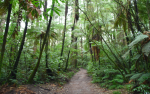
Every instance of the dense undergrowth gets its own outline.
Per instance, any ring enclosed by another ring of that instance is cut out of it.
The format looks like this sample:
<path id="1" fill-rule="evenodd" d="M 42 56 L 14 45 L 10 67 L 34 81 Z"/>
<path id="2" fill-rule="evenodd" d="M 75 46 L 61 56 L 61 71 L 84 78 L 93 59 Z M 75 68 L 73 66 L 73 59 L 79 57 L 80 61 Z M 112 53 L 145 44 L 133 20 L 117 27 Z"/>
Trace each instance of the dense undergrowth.
<path id="1" fill-rule="evenodd" d="M 119 50 L 117 50 L 120 54 L 120 56 L 122 52 L 122 54 L 121 58 L 117 52 L 116 52 L 112 55 L 106 56 L 109 58 L 104 57 L 103 59 L 103 52 L 101 52 L 100 62 L 88 62 L 88 66 L 87 67 L 88 73 L 92 76 L 93 80 L 93 81 L 91 82 L 100 84 L 100 86 L 110 89 L 118 89 L 122 88 L 127 89 L 130 93 L 137 94 L 145 94 L 150 93 L 150 85 L 149 87 L 150 82 L 149 63 L 149 58 L 146 58 L 150 56 L 149 55 L 145 56 L 145 55 L 150 53 L 149 52 L 145 51 L 149 49 L 149 43 L 147 43 L 143 46 L 141 47 L 141 41 L 144 42 L 146 41 L 147 35 L 140 34 L 129 44 L 129 48 L 131 48 L 132 49 L 128 51 L 124 54 L 123 54 L 124 52 L 122 51 L 128 48 L 124 47 L 123 46 L 123 50 Z M 114 55 L 118 55 L 117 58 L 114 58 Z M 132 51 L 132 56 L 129 55 L 131 51 Z M 140 48 L 142 49 L 138 52 L 137 52 L 139 48 Z M 121 62 L 119 62 L 117 60 L 118 58 Z M 107 53 L 112 53 L 108 51 Z M 137 65 L 138 63 L 138 67 Z M 133 49 L 134 48 L 136 49 Z"/>

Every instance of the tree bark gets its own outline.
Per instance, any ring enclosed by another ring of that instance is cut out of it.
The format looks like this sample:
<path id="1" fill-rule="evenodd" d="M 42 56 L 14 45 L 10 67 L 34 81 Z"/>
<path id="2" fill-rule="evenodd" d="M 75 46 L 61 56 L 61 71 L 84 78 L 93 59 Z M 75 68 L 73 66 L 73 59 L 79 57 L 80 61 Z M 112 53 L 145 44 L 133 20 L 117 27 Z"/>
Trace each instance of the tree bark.
<path id="1" fill-rule="evenodd" d="M 61 58 L 62 59 L 64 47 L 65 38 L 66 26 L 67 17 L 68 9 L 68 0 L 66 1 L 65 12 L 65 23 L 64 28 L 63 32 L 64 30 L 62 43 L 61 56 L 60 54 Z M 59 71 L 60 69 L 60 62 L 58 65 Z"/>
<path id="2" fill-rule="evenodd" d="M 150 9 L 149 11 L 150 7 L 149 4 L 150 4 L 149 0 L 147 0 L 147 10 L 149 22 L 149 31 L 150 29 Z"/>
<path id="3" fill-rule="evenodd" d="M 70 50 L 69 50 L 67 59 L 66 63 L 65 70 L 66 71 L 68 67 L 69 56 L 70 54 Z"/>
<path id="4" fill-rule="evenodd" d="M 134 0 L 135 13 L 135 24 L 137 28 L 137 30 L 143 33 L 143 32 L 139 24 L 139 20 L 138 11 L 137 2 L 138 1 Z"/>
<path id="5" fill-rule="evenodd" d="M 45 0 L 44 12 L 45 12 L 46 19 L 48 22 L 48 17 L 46 13 L 47 5 L 47 0 Z"/>
<path id="6" fill-rule="evenodd" d="M 130 9 L 131 11 L 131 2 L 132 1 L 128 0 L 128 9 L 126 9 L 127 15 L 128 25 L 128 29 L 129 27 L 132 33 L 134 38 L 135 38 L 135 35 L 132 23 Z"/>
<path id="7" fill-rule="evenodd" d="M 21 43 L 17 56 L 13 69 L 11 72 L 10 76 L 12 79 L 16 79 L 17 68 L 21 54 L 21 53 L 23 49 L 24 43 L 26 35 L 28 23 L 28 16 L 26 19 L 26 22 L 24 31 Z"/>
<path id="8" fill-rule="evenodd" d="M 12 4 L 9 4 L 8 10 L 8 14 L 7 19 L 5 31 L 3 41 L 1 52 L 0 61 L 0 74 L 1 76 L 1 71 L 3 59 L 5 50 L 6 41 L 9 27 L 10 18 L 12 6 Z"/>
<path id="9" fill-rule="evenodd" d="M 1 16 L 0 27 L 0 32 L 3 32 L 3 30 L 5 22 L 5 15 L 3 15 Z"/>
<path id="10" fill-rule="evenodd" d="M 64 30 L 63 39 L 61 52 L 61 58 L 63 55 L 64 46 L 65 38 L 66 26 L 67 17 L 68 9 L 68 0 L 66 2 L 65 15 L 65 23 L 64 28 L 63 32 Z"/>

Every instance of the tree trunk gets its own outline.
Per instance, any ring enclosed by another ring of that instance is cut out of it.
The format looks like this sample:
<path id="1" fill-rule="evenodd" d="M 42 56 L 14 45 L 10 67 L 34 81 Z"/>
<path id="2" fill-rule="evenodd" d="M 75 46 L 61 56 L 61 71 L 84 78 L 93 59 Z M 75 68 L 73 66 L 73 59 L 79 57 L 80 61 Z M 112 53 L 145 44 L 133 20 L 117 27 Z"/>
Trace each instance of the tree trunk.
<path id="1" fill-rule="evenodd" d="M 147 0 L 147 4 L 146 7 L 147 5 L 147 10 L 149 22 L 149 31 L 150 29 L 150 8 L 149 4 L 150 4 L 149 0 Z"/>
<path id="2" fill-rule="evenodd" d="M 10 76 L 12 79 L 16 79 L 17 68 L 21 54 L 21 53 L 23 49 L 24 43 L 26 35 L 28 23 L 28 16 L 26 19 L 26 22 L 24 31 L 21 43 L 17 56 L 13 69 L 11 72 Z"/>
<path id="3" fill-rule="evenodd" d="M 47 0 L 45 0 L 44 12 L 46 13 L 47 5 Z M 48 17 L 47 14 L 45 14 L 46 18 L 47 22 L 48 21 Z"/>
<path id="4" fill-rule="evenodd" d="M 63 55 L 64 46 L 65 38 L 66 26 L 67 17 L 68 9 L 68 0 L 66 2 L 65 15 L 65 23 L 64 28 L 63 32 L 64 30 L 63 39 L 61 52 L 61 58 Z"/>
<path id="5" fill-rule="evenodd" d="M 70 50 L 69 50 L 67 59 L 65 68 L 65 72 L 67 70 L 69 58 L 70 52 Z"/>
<path id="6" fill-rule="evenodd" d="M 3 30 L 5 22 L 5 15 L 0 16 L 2 17 L 0 23 L 0 32 L 3 32 Z"/>
<path id="7" fill-rule="evenodd" d="M 92 60 L 93 63 L 94 61 L 93 53 L 92 49 L 90 41 L 91 42 L 89 39 L 89 43 L 88 43 L 90 48 L 90 52 Z"/>
<path id="8" fill-rule="evenodd" d="M 135 24 L 137 28 L 137 30 L 143 33 L 143 32 L 139 24 L 139 20 L 138 11 L 137 2 L 138 1 L 134 0 L 135 13 Z"/>
<path id="9" fill-rule="evenodd" d="M 127 14 L 128 25 L 128 29 L 129 27 L 132 33 L 134 38 L 135 38 L 135 35 L 132 23 L 130 9 L 131 11 L 131 2 L 132 1 L 128 0 L 128 9 L 126 10 Z"/>
<path id="10" fill-rule="evenodd" d="M 12 4 L 9 4 L 8 10 L 8 14 L 7 19 L 5 31 L 3 41 L 1 52 L 0 61 L 0 74 L 1 76 L 1 71 L 3 59 L 5 50 L 6 41 L 9 27 L 10 18 L 12 6 Z"/>
<path id="11" fill-rule="evenodd" d="M 63 32 L 64 30 L 62 43 L 61 56 L 60 54 L 61 58 L 62 59 L 64 47 L 65 38 L 66 26 L 67 17 L 68 9 L 68 0 L 66 1 L 65 14 L 65 23 L 64 28 Z M 60 69 L 60 62 L 58 65 L 59 71 Z"/>
<path id="12" fill-rule="evenodd" d="M 36 73 L 39 66 L 42 55 L 43 50 L 46 42 L 47 37 L 49 34 L 50 29 L 52 20 L 52 15 L 50 15 L 50 19 L 47 27 L 46 34 L 45 34 L 42 46 L 38 60 L 36 65 L 33 71 L 28 80 L 28 83 L 32 83 L 33 81 L 33 79 Z M 51 14 L 54 10 L 54 6 L 55 2 L 52 1 L 52 9 Z"/>
<path id="13" fill-rule="evenodd" d="M 75 47 L 76 51 L 75 52 L 76 57 L 74 63 L 75 64 L 75 68 L 77 68 L 77 58 L 78 54 L 77 49 L 77 37 L 75 37 L 75 43 L 76 41 Z"/>
<path id="14" fill-rule="evenodd" d="M 48 45 L 49 39 L 48 41 L 49 34 L 46 41 L 45 51 L 46 55 L 45 54 L 46 67 L 46 72 L 49 76 L 53 76 L 52 70 L 50 68 L 49 70 L 48 63 Z M 46 13 L 47 5 L 47 0 L 45 0 L 44 12 Z M 47 22 L 48 21 L 48 17 L 47 14 L 45 14 L 46 18 Z"/>
<path id="15" fill-rule="evenodd" d="M 75 25 L 79 19 L 79 13 L 78 4 L 79 6 L 78 0 L 75 0 L 75 10 L 74 23 L 72 28 L 72 32 L 74 30 L 75 26 Z M 76 56 L 76 57 L 73 61 L 73 62 L 75 66 L 76 69 L 77 67 L 77 53 L 78 55 L 77 50 L 77 37 L 74 37 L 74 33 L 73 35 L 74 39 L 73 37 L 73 42 L 75 42 L 76 43 L 74 47 L 75 50 L 76 48 L 76 52 L 74 53 Z"/>

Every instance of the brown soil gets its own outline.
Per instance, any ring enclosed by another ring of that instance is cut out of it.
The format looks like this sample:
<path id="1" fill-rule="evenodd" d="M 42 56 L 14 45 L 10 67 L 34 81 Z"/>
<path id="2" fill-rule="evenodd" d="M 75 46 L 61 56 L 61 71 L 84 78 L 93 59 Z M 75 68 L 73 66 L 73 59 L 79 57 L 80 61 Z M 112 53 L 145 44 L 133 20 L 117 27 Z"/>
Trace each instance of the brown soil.
<path id="1" fill-rule="evenodd" d="M 113 94 L 113 91 L 120 91 L 121 93 L 122 94 L 129 94 L 124 90 L 109 90 L 102 88 L 101 89 L 98 85 L 94 84 L 91 83 L 92 79 L 88 76 L 87 71 L 84 69 L 80 69 L 80 71 L 75 74 L 72 78 L 69 83 L 61 87 L 58 86 L 54 84 L 49 84 L 35 85 L 37 86 L 32 85 L 28 85 L 24 86 L 26 89 L 25 88 L 26 92 L 28 88 L 28 92 L 24 93 L 18 93 L 21 91 L 17 90 L 19 91 L 17 94 Z M 17 93 L 6 93 L 9 94 L 15 94 Z M 21 92 L 23 92 L 22 90 Z M 30 93 L 29 92 L 30 90 Z"/>

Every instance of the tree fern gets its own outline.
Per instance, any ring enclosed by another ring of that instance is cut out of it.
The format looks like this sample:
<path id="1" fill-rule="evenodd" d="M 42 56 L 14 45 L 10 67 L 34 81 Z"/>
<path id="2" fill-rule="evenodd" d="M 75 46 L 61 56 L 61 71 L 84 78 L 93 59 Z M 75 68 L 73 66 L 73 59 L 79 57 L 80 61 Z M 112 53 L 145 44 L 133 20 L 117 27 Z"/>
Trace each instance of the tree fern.
<path id="1" fill-rule="evenodd" d="M 139 79 L 142 74 L 143 73 L 136 73 L 138 74 L 134 74 L 130 79 L 130 80 L 134 80 Z"/>
<path id="2" fill-rule="evenodd" d="M 142 83 L 146 80 L 150 79 L 150 73 L 146 73 L 142 75 L 138 80 L 141 84 Z"/>
<path id="3" fill-rule="evenodd" d="M 135 45 L 146 38 L 148 38 L 148 35 L 145 35 L 141 34 L 139 35 L 135 38 L 136 39 L 132 41 L 128 46 L 129 46 L 130 50 L 127 51 L 122 57 L 124 58 L 128 55 L 130 51 L 133 47 Z M 150 51 L 150 43 L 149 43 L 145 45 L 144 46 L 142 49 L 142 51 L 146 56 L 149 55 Z"/>
<path id="4" fill-rule="evenodd" d="M 141 34 L 137 36 L 134 41 L 133 41 L 128 45 L 130 49 L 131 48 L 133 47 L 133 46 L 146 38 L 148 38 L 148 36 L 146 35 Z"/>

